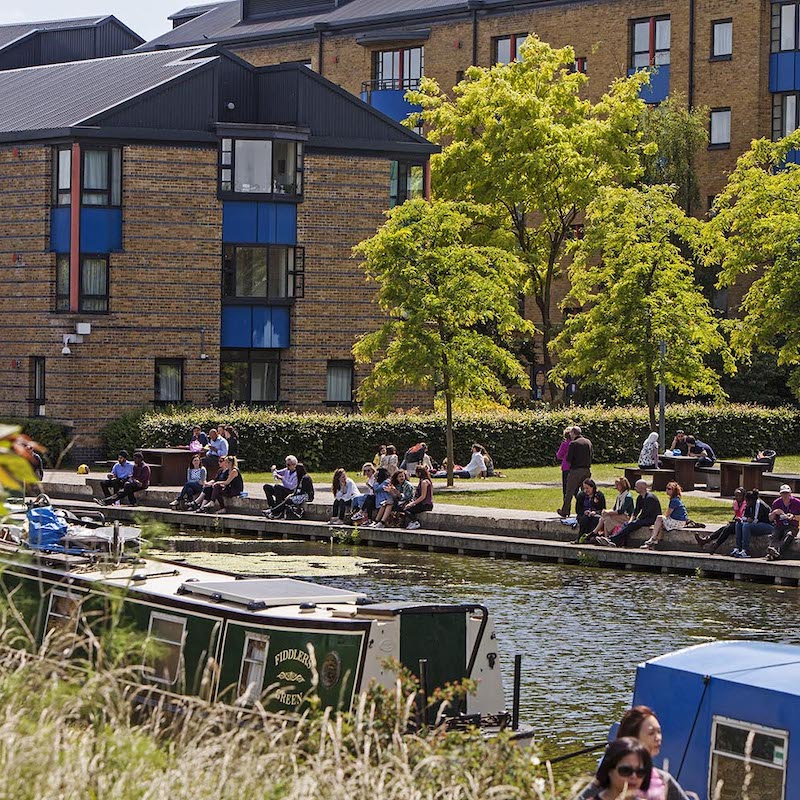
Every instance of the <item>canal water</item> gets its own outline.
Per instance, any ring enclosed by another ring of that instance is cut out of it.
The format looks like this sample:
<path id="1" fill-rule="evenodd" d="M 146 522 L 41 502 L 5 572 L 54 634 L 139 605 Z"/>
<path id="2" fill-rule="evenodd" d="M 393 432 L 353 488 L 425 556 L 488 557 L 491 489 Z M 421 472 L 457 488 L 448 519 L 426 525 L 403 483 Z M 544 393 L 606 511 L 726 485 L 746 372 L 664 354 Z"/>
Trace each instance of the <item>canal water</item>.
<path id="1" fill-rule="evenodd" d="M 288 541 L 270 542 L 270 552 L 236 556 L 195 553 L 186 556 L 188 561 L 249 574 L 303 576 L 330 585 L 365 592 L 372 600 L 469 601 L 487 604 L 494 616 L 507 692 L 510 691 L 513 657 L 517 652 L 523 656 L 521 717 L 533 725 L 546 756 L 604 741 L 609 727 L 630 703 L 636 664 L 678 648 L 718 639 L 753 639 L 800 644 L 800 595 L 796 588 L 594 568 L 467 557 L 427 552 Z"/>

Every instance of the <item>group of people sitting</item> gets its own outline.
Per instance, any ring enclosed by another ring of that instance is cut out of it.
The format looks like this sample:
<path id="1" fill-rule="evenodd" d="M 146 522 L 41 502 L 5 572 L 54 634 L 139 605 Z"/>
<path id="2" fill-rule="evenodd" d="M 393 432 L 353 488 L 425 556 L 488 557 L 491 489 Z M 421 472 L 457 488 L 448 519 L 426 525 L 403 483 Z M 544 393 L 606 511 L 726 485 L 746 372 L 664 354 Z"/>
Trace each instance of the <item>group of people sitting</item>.
<path id="1" fill-rule="evenodd" d="M 632 708 L 624 714 L 617 729 L 616 738 L 608 744 L 592 781 L 579 794 L 575 800 L 618 800 L 622 798 L 645 798 L 649 800 L 689 800 L 687 795 L 672 775 L 663 769 L 657 768 L 654 762 L 660 753 L 663 739 L 662 728 L 653 710 L 646 706 L 640 705 Z"/>
<path id="2" fill-rule="evenodd" d="M 226 498 L 239 497 L 244 489 L 244 482 L 235 455 L 226 455 L 217 460 L 216 474 L 209 480 L 209 471 L 200 452 L 195 452 L 191 457 L 190 465 L 187 469 L 186 481 L 179 494 L 170 504 L 172 509 L 196 512 L 224 514 L 228 511 L 225 504 Z"/>
<path id="3" fill-rule="evenodd" d="M 187 445 L 178 445 L 177 448 L 184 448 L 192 452 L 201 454 L 203 463 L 207 470 L 208 474 L 215 473 L 219 467 L 220 460 L 227 456 L 238 456 L 239 440 L 238 433 L 232 425 L 222 423 L 211 427 L 206 434 L 199 425 L 193 426 L 190 440 Z"/>
<path id="4" fill-rule="evenodd" d="M 405 469 L 410 476 L 415 475 L 416 466 L 421 464 L 427 467 L 431 478 L 447 478 L 448 461 L 446 457 L 438 467 L 430 456 L 426 442 L 419 442 L 408 449 L 400 461 L 395 445 L 381 444 L 372 462 L 376 469 L 383 468 L 392 476 L 399 469 Z M 503 477 L 495 468 L 493 460 L 484 446 L 474 443 L 471 449 L 470 458 L 466 466 L 453 464 L 453 477 L 464 479 L 474 478 Z"/>
<path id="5" fill-rule="evenodd" d="M 103 506 L 112 504 L 119 505 L 124 502 L 132 506 L 137 505 L 136 494 L 149 488 L 151 477 L 151 468 L 145 461 L 143 455 L 140 451 L 134 452 L 132 462 L 128 460 L 128 452 L 122 449 L 118 454 L 117 460 L 106 478 L 99 483 L 104 496 L 102 499 L 95 498 L 95 502 Z"/>
<path id="6" fill-rule="evenodd" d="M 713 466 L 717 459 L 711 446 L 692 435 L 688 435 L 682 430 L 678 429 L 666 454 L 696 457 L 696 467 L 708 467 Z M 639 467 L 645 469 L 656 469 L 660 467 L 659 438 L 657 433 L 651 432 L 645 440 L 641 449 L 638 461 Z"/>

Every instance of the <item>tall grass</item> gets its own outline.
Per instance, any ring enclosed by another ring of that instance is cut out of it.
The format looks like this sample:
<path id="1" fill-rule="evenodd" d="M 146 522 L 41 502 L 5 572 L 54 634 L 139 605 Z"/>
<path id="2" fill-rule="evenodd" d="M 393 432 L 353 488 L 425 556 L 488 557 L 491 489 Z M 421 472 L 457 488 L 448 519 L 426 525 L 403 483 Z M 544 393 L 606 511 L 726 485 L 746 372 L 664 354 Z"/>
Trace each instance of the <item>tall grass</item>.
<path id="1" fill-rule="evenodd" d="M 407 731 L 413 723 L 415 697 L 400 680 L 393 692 L 371 692 L 360 696 L 351 714 L 334 715 L 329 710 L 315 709 L 298 718 L 268 714 L 259 706 L 251 713 L 193 700 L 159 699 L 147 707 L 134 701 L 148 690 L 135 684 L 136 673 L 126 669 L 99 669 L 91 664 L 62 661 L 54 655 L 64 650 L 58 636 L 50 637 L 48 649 L 32 653 L 10 646 L 6 635 L 0 649 L 0 797 L 21 800 L 49 798 L 115 800 L 245 800 L 286 798 L 300 800 L 464 800 L 522 798 L 529 800 L 561 800 L 575 796 L 572 787 L 556 786 L 531 750 L 520 749 L 503 736 L 487 742 L 474 732 Z"/>

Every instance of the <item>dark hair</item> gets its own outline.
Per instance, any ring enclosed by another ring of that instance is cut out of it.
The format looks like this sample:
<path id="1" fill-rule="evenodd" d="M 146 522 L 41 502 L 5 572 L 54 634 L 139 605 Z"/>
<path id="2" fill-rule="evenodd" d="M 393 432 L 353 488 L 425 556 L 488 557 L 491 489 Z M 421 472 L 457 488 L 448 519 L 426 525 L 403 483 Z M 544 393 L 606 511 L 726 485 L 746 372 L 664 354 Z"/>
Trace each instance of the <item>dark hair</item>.
<path id="1" fill-rule="evenodd" d="M 399 486 L 399 480 L 401 476 L 406 480 L 408 480 L 408 474 L 405 470 L 399 469 L 394 474 L 391 479 L 392 485 L 396 487 Z"/>
<path id="2" fill-rule="evenodd" d="M 415 471 L 416 476 L 421 479 L 425 479 L 430 480 L 430 472 L 427 466 L 423 464 L 417 464 Z"/>
<path id="3" fill-rule="evenodd" d="M 387 455 L 397 454 L 396 453 L 396 449 L 394 445 L 387 445 L 386 449 Z"/>
<path id="4" fill-rule="evenodd" d="M 655 712 L 647 706 L 643 705 L 639 705 L 631 708 L 623 714 L 617 733 L 617 738 L 628 737 L 638 738 L 641 731 L 641 727 L 645 719 L 649 717 L 656 717 Z"/>
<path id="5" fill-rule="evenodd" d="M 118 458 L 121 457 L 128 458 L 128 454 L 127 451 L 123 450 L 120 450 L 118 454 Z"/>
<path id="6" fill-rule="evenodd" d="M 646 772 L 640 788 L 645 791 L 649 788 L 652 769 L 652 758 L 646 747 L 634 737 L 626 736 L 612 741 L 607 747 L 596 773 L 595 777 L 599 785 L 604 789 L 610 786 L 610 773 L 624 757 L 631 754 L 638 755 Z"/>
<path id="7" fill-rule="evenodd" d="M 695 437 L 691 435 L 686 435 L 685 440 L 688 445 L 694 445 L 696 441 Z"/>
<path id="8" fill-rule="evenodd" d="M 297 476 L 298 484 L 303 477 L 307 475 L 307 471 L 305 467 L 302 463 L 298 463 L 295 468 L 295 471 Z"/>
<path id="9" fill-rule="evenodd" d="M 734 495 L 738 494 L 745 495 L 746 495 L 746 492 L 744 488 L 740 486 L 735 489 Z"/>
<path id="10" fill-rule="evenodd" d="M 139 451 L 135 451 L 133 455 L 134 460 L 135 459 L 139 459 L 144 460 L 143 452 Z"/>
<path id="11" fill-rule="evenodd" d="M 333 475 L 332 482 L 332 487 L 334 496 L 341 487 L 341 476 L 345 474 L 345 469 L 341 467 L 336 469 Z"/>
<path id="12" fill-rule="evenodd" d="M 235 428 L 231 425 L 226 425 L 224 429 L 227 433 L 234 437 L 238 439 L 238 434 Z"/>
<path id="13" fill-rule="evenodd" d="M 588 478 L 582 481 L 582 485 L 587 485 L 591 487 L 593 491 L 593 495 L 597 493 L 597 486 L 595 481 L 591 478 Z"/>
<path id="14" fill-rule="evenodd" d="M 760 494 L 758 489 L 753 489 L 746 492 L 745 497 L 747 501 L 755 501 L 759 499 Z"/>
<path id="15" fill-rule="evenodd" d="M 375 473 L 375 483 L 381 483 L 386 480 L 389 476 L 388 472 L 384 467 L 379 467 Z"/>

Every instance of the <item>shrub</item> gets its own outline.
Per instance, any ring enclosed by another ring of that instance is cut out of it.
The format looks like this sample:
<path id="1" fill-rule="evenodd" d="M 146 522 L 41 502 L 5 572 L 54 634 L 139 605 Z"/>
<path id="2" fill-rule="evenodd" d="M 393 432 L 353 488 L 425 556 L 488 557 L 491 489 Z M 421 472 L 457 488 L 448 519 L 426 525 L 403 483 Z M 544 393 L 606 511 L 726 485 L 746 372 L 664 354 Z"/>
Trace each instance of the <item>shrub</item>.
<path id="1" fill-rule="evenodd" d="M 70 431 L 66 425 L 41 417 L 34 418 L 5 418 L 3 422 L 20 427 L 22 432 L 28 435 L 35 441 L 43 445 L 47 450 L 43 457 L 46 465 L 53 467 L 58 460 L 60 455 L 70 442 Z"/>
<path id="2" fill-rule="evenodd" d="M 138 446 L 145 442 L 142 438 L 141 425 L 143 417 L 152 410 L 148 407 L 138 409 L 126 412 L 119 418 L 106 425 L 101 434 L 105 450 L 105 454 L 110 457 L 115 456 L 121 450 L 125 450 L 131 455 Z"/>
<path id="3" fill-rule="evenodd" d="M 151 410 L 144 414 L 130 415 L 112 426 L 116 438 L 106 435 L 110 454 L 123 446 L 130 451 L 139 445 L 160 446 L 188 442 L 193 424 L 206 428 L 223 421 L 237 428 L 246 471 L 263 471 L 293 452 L 312 470 L 332 470 L 341 465 L 351 470 L 372 459 L 380 443 L 394 443 L 401 457 L 409 445 L 426 440 L 434 459 L 441 459 L 445 451 L 444 417 L 434 414 L 389 415 L 384 417 L 363 415 L 281 413 L 242 407 L 223 408 Z M 553 464 L 564 426 L 578 423 L 595 444 L 595 462 L 634 462 L 649 428 L 646 408 L 633 407 L 573 407 L 562 409 L 461 414 L 456 417 L 454 427 L 456 459 L 467 460 L 471 443 L 478 442 L 486 446 L 500 469 Z M 690 404 L 669 406 L 667 413 L 667 432 L 670 437 L 675 429 L 682 428 L 711 444 L 720 458 L 751 454 L 767 446 L 785 454 L 796 451 L 800 430 L 800 409 L 787 407 L 772 409 L 746 405 L 711 406 Z"/>

